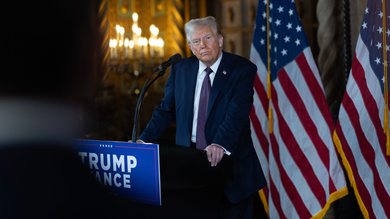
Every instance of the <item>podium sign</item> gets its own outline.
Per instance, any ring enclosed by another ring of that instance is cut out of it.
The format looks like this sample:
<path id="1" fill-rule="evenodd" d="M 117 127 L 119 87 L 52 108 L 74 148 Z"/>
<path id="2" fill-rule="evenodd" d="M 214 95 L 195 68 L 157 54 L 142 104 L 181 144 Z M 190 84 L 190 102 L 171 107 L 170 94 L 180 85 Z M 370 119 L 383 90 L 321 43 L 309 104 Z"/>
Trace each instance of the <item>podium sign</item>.
<path id="1" fill-rule="evenodd" d="M 160 172 L 159 149 L 159 145 L 155 144 L 142 144 L 114 141 L 88 140 L 79 139 L 75 141 L 76 150 L 83 164 L 87 167 L 100 183 L 110 188 L 112 192 L 117 195 L 128 198 L 132 200 L 144 203 L 156 205 L 161 205 L 161 189 Z"/>

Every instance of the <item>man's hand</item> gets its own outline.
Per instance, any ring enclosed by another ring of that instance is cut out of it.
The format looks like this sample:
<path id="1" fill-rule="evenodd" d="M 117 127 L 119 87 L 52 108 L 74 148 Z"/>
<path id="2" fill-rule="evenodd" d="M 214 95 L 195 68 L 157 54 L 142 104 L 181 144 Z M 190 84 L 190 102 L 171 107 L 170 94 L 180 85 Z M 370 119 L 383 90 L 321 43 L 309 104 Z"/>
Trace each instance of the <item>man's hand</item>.
<path id="1" fill-rule="evenodd" d="M 141 140 L 142 139 L 138 139 L 137 138 L 136 143 L 142 144 L 146 144 L 147 143 Z M 128 140 L 128 142 L 133 143 L 133 141 L 132 140 Z"/>
<path id="2" fill-rule="evenodd" d="M 207 157 L 209 162 L 210 162 L 212 167 L 218 166 L 217 165 L 222 159 L 224 155 L 224 149 L 220 146 L 216 144 L 211 144 L 204 149 L 207 153 Z"/>
<path id="3" fill-rule="evenodd" d="M 138 139 L 137 138 L 136 143 L 142 144 L 146 144 L 146 142 L 142 141 L 144 140 Z"/>

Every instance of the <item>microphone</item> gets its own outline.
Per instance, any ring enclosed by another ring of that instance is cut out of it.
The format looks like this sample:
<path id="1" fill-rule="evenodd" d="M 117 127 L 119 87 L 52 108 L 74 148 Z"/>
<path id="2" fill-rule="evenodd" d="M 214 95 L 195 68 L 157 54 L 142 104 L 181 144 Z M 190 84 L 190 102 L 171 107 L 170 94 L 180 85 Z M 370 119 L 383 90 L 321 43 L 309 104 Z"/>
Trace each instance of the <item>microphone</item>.
<path id="1" fill-rule="evenodd" d="M 180 61 L 182 58 L 180 54 L 176 53 L 177 54 L 172 55 L 169 59 L 158 66 L 154 69 L 154 72 L 161 72 L 166 70 L 166 68 L 167 68 L 171 65 L 176 63 Z"/>
<path id="2" fill-rule="evenodd" d="M 164 74 L 166 69 L 167 68 L 171 65 L 176 63 L 180 61 L 182 57 L 181 56 L 181 55 L 177 53 L 169 58 L 169 59 L 161 64 L 156 68 L 155 67 L 154 73 L 159 73 L 153 78 L 149 78 L 145 83 L 143 87 L 137 100 L 136 107 L 135 106 L 134 120 L 132 134 L 132 142 L 136 142 L 137 138 L 138 138 L 137 134 L 139 126 L 139 116 L 142 103 L 145 94 L 147 90 L 151 85 L 151 84 Z"/>

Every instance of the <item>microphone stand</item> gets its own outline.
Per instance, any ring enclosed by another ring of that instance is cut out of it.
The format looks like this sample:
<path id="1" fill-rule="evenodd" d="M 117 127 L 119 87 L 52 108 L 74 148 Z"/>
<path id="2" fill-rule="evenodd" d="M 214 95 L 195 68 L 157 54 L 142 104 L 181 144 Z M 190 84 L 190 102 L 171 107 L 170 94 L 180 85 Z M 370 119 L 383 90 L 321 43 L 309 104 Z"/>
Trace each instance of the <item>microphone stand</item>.
<path id="1" fill-rule="evenodd" d="M 160 77 L 165 74 L 166 68 L 158 68 L 154 70 L 153 74 L 155 73 L 159 73 L 153 78 L 149 77 L 147 81 L 145 83 L 143 87 L 137 100 L 136 106 L 135 109 L 133 125 L 132 136 L 132 142 L 136 142 L 137 138 L 138 138 L 137 133 L 139 125 L 139 116 L 142 103 L 144 96 L 149 87 Z"/>

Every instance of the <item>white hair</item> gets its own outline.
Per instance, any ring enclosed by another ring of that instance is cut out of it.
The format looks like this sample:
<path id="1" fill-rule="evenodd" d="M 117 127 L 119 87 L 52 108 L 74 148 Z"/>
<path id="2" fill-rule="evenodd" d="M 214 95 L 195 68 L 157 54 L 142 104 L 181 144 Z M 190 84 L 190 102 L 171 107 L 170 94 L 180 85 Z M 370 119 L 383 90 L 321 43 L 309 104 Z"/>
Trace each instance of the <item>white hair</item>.
<path id="1" fill-rule="evenodd" d="M 207 26 L 211 27 L 211 28 L 215 34 L 220 35 L 220 30 L 219 32 L 218 24 L 213 16 L 209 16 L 201 18 L 193 19 L 192 19 L 185 24 L 185 30 L 187 41 L 189 42 L 191 38 L 192 33 L 193 33 L 195 28 L 199 26 Z"/>

